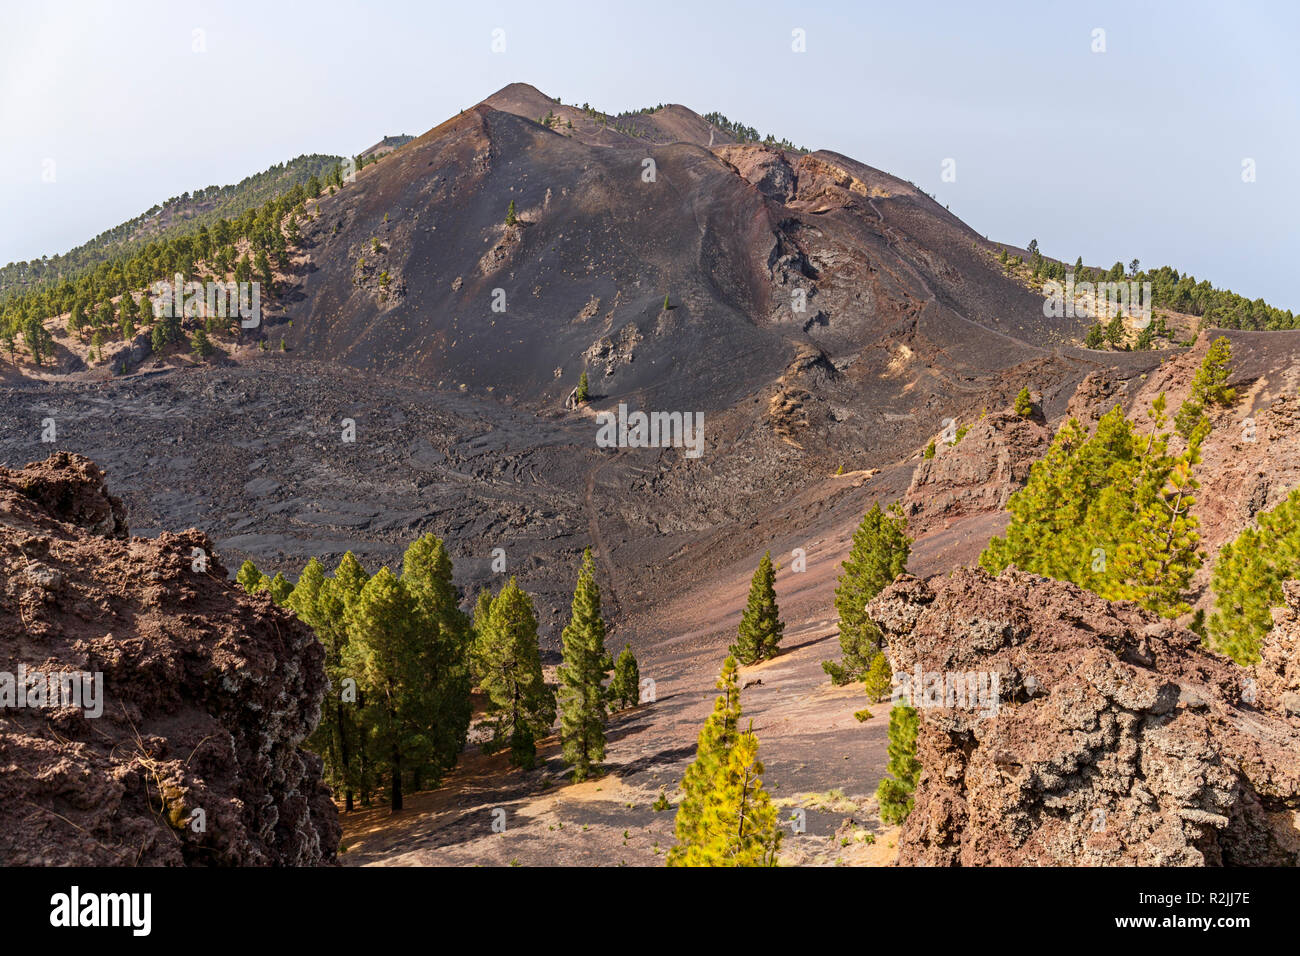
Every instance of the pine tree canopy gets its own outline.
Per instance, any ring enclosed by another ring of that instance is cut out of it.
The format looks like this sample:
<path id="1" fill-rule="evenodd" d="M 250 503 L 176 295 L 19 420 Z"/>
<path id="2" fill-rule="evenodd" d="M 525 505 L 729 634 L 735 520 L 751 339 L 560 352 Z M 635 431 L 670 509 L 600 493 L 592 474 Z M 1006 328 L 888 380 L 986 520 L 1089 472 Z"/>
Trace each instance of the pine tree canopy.
<path id="1" fill-rule="evenodd" d="M 921 766 L 917 756 L 917 735 L 919 728 L 919 714 L 913 707 L 900 703 L 891 708 L 888 736 L 888 750 L 887 777 L 881 780 L 877 793 L 882 821 L 890 825 L 902 824 L 914 805 L 914 792 L 918 782 Z"/>
<path id="2" fill-rule="evenodd" d="M 1191 511 L 1199 485 L 1193 477 L 1206 427 L 1198 427 L 1184 452 L 1175 456 L 1168 451 L 1169 435 L 1161 431 L 1165 423 L 1163 394 L 1148 413 L 1152 425 L 1140 435 L 1119 406 L 1102 417 L 1092 436 L 1073 418 L 1060 428 L 1045 457 L 1033 465 L 1028 483 L 1007 501 L 1012 520 L 1004 537 L 994 538 L 980 558 L 981 565 L 995 575 L 1011 564 L 1025 570 L 1074 583 L 1110 600 L 1131 600 L 1168 618 L 1187 612 L 1184 594 L 1201 561 L 1197 520 Z"/>
<path id="3" fill-rule="evenodd" d="M 424 705 L 430 749 L 427 770 L 434 783 L 453 765 L 464 746 L 472 713 L 470 698 L 472 683 L 470 659 L 471 631 L 469 619 L 459 608 L 460 594 L 453 582 L 453 566 L 442 540 L 431 534 L 426 534 L 409 545 L 404 555 L 401 581 L 410 596 L 413 605 L 416 649 L 426 685 Z"/>
<path id="4" fill-rule="evenodd" d="M 770 552 L 766 552 L 753 576 L 747 603 L 739 626 L 737 642 L 729 647 L 729 653 L 734 656 L 742 663 L 748 665 L 776 656 L 784 627 L 780 617 L 774 589 L 775 572 L 771 559 Z"/>
<path id="5" fill-rule="evenodd" d="M 906 535 L 906 520 L 897 501 L 882 512 L 877 502 L 864 517 L 854 535 L 849 557 L 844 562 L 835 595 L 835 607 L 839 614 L 840 645 L 843 657 L 842 663 L 823 661 L 823 668 L 837 685 L 863 679 L 875 657 L 879 654 L 883 637 L 866 612 L 867 603 L 904 571 L 910 554 L 911 539 Z"/>
<path id="6" fill-rule="evenodd" d="M 488 749 L 510 745 L 512 764 L 526 768 L 532 767 L 535 759 L 535 739 L 546 735 L 555 719 L 556 709 L 554 693 L 544 682 L 539 651 L 536 614 L 531 599 L 512 578 L 491 603 L 490 612 L 476 647 L 481 687 L 488 695 L 488 716 L 494 732 Z"/>
<path id="7" fill-rule="evenodd" d="M 561 713 L 560 731 L 564 760 L 573 768 L 574 781 L 584 780 L 604 758 L 605 748 L 604 724 L 607 718 L 604 679 L 612 664 L 604 645 L 605 627 L 601 614 L 600 598 L 591 552 L 588 548 L 584 553 L 572 602 L 570 621 L 562 633 L 563 662 L 557 673 L 559 681 L 558 702 Z"/>
<path id="8" fill-rule="evenodd" d="M 736 659 L 728 656 L 716 686 L 722 692 L 699 735 L 696 758 L 688 768 L 682 783 L 684 794 L 675 822 L 677 842 L 666 857 L 668 866 L 776 866 L 781 836 L 772 802 L 762 785 L 763 766 L 757 759 L 758 742 L 750 726 L 744 733 L 738 729 L 741 712 Z"/>
<path id="9" fill-rule="evenodd" d="M 236 578 L 237 583 L 248 593 L 254 593 L 263 576 L 251 559 L 246 559 L 241 566 Z"/>
<path id="10" fill-rule="evenodd" d="M 625 708 L 635 706 L 640 702 L 640 680 L 638 663 L 628 643 L 615 661 L 614 674 L 608 689 L 607 698 L 610 703 Z"/>
<path id="11" fill-rule="evenodd" d="M 1208 644 L 1245 666 L 1259 662 L 1261 644 L 1273 625 L 1271 609 L 1285 605 L 1281 584 L 1286 580 L 1300 578 L 1300 489 L 1295 489 L 1276 507 L 1259 515 L 1255 527 L 1249 527 L 1220 550 L 1213 568 L 1211 587 L 1216 596 L 1215 610 L 1208 622 Z"/>

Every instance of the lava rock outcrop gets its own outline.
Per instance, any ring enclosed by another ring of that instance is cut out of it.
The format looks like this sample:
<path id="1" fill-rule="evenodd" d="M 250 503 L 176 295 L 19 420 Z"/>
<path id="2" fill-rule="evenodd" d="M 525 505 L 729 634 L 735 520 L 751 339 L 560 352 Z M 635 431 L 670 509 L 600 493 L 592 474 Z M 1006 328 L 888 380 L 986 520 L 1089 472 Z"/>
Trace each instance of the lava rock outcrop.
<path id="1" fill-rule="evenodd" d="M 20 470 L 0 469 L 0 865 L 312 865 L 334 861 L 341 831 L 329 791 L 322 783 L 320 759 L 298 748 L 317 723 L 326 683 L 322 647 L 311 632 L 264 596 L 237 592 L 202 532 L 165 533 L 156 539 L 128 538 L 122 504 L 108 493 L 99 467 L 84 457 L 60 452 Z M 36 695 L 37 686 L 49 687 L 43 700 Z"/>
<path id="2" fill-rule="evenodd" d="M 1300 858 L 1300 721 L 1280 703 L 1295 675 L 1267 655 L 1263 670 L 1243 668 L 1202 648 L 1198 636 L 1129 603 L 1104 600 L 1074 586 L 1010 569 L 996 579 L 979 570 L 963 569 L 930 584 L 904 575 L 868 606 L 883 631 L 894 671 L 920 678 L 935 693 L 919 697 L 918 757 L 922 767 L 913 810 L 902 827 L 899 863 L 905 865 L 1295 865 Z M 973 707 L 947 688 L 968 686 L 971 675 L 998 675 L 998 707 Z M 1294 608 L 1273 643 L 1294 649 Z"/>
<path id="3" fill-rule="evenodd" d="M 938 440 L 933 458 L 923 458 L 918 464 L 904 500 L 904 508 L 908 516 L 910 533 L 915 537 L 953 520 L 971 515 L 1003 511 L 1011 495 L 1027 482 L 1032 465 L 1044 455 L 1051 442 L 1051 431 L 1038 421 L 1021 417 L 1011 412 L 997 412 L 975 421 L 959 442 L 952 444 Z"/>

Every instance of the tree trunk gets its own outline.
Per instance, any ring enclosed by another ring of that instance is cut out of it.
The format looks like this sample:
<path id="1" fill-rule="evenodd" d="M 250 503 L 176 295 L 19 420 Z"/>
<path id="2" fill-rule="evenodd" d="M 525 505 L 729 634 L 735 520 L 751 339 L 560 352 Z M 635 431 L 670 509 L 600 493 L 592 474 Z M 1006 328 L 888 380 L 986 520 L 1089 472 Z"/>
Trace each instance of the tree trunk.
<path id="1" fill-rule="evenodd" d="M 337 705 L 337 730 L 339 737 L 340 762 L 345 781 L 351 778 L 351 769 L 349 764 L 348 737 L 348 729 L 345 709 L 341 700 Z M 352 812 L 354 808 L 354 795 L 351 786 L 346 786 L 345 791 L 345 812 Z"/>
<path id="2" fill-rule="evenodd" d="M 391 755 L 391 776 L 392 780 L 391 795 L 391 809 L 398 812 L 403 808 L 401 778 L 401 759 L 399 746 L 394 742 Z"/>

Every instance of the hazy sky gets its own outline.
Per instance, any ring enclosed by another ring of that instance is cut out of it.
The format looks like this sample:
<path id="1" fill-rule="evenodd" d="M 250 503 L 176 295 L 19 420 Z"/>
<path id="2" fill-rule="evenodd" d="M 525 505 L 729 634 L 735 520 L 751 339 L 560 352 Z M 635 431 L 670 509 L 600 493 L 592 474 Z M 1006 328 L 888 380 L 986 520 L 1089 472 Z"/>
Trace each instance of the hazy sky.
<path id="1" fill-rule="evenodd" d="M 62 252 L 167 198 L 205 185 L 229 183 L 300 153 L 356 153 L 388 133 L 421 133 L 512 81 L 528 82 L 568 103 L 587 101 L 610 112 L 673 101 L 726 116 L 807 147 L 833 149 L 916 183 L 989 238 L 1023 245 L 1035 237 L 1048 255 L 1102 265 L 1138 258 L 1147 266 L 1166 263 L 1249 297 L 1300 311 L 1291 276 L 1300 255 L 1299 109 L 1300 5 L 1291 0 L 1268 3 L 985 3 L 863 2 L 745 3 L 367 2 L 20 2 L 0 3 L 0 263 Z M 493 30 L 504 30 L 505 52 L 492 52 Z M 805 31 L 806 52 L 791 49 L 795 29 Z M 1244 160 L 1254 160 L 1255 182 L 1243 182 Z M 955 181 L 943 180 L 944 160 L 954 160 Z M 1104 30 L 1105 52 L 1093 52 L 1097 28 Z"/>

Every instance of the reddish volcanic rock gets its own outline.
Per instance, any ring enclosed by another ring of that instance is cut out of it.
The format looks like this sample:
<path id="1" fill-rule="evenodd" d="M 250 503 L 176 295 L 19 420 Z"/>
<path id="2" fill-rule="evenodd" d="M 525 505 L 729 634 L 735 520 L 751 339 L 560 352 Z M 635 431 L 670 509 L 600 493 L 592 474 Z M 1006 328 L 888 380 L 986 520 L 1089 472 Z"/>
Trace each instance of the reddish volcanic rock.
<path id="1" fill-rule="evenodd" d="M 1203 649 L 1197 636 L 1126 602 L 1111 603 L 1071 585 L 1010 569 L 999 577 L 961 568 L 947 578 L 927 583 L 905 575 L 869 605 L 885 634 L 890 660 L 897 674 L 998 675 L 998 707 L 963 706 L 957 698 L 922 707 L 917 751 L 922 767 L 914 809 L 902 828 L 899 862 L 904 865 L 1295 865 L 1300 855 L 1300 719 L 1284 712 L 1275 689 L 1294 680 L 1294 672 L 1273 669 L 1267 679 Z M 1277 642 L 1294 649 L 1295 633 L 1289 618 Z"/>
<path id="2" fill-rule="evenodd" d="M 128 539 L 121 504 L 107 492 L 102 471 L 84 457 L 60 453 L 20 470 L 0 469 L 0 814 L 0 863 L 7 865 L 311 865 L 334 860 L 341 831 L 318 758 L 298 748 L 317 722 L 326 685 L 322 647 L 313 634 L 264 595 L 249 596 L 233 587 L 201 531 Z M 16 676 L 25 673 L 97 675 L 80 696 L 18 707 Z"/>

